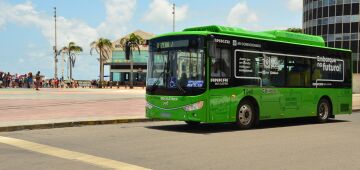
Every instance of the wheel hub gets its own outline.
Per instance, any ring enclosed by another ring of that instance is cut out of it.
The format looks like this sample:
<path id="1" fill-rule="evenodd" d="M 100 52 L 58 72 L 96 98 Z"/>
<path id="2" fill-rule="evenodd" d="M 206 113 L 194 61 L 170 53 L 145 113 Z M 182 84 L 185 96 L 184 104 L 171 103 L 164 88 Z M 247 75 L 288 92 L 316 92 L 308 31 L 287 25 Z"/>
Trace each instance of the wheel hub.
<path id="1" fill-rule="evenodd" d="M 239 110 L 239 122 L 243 125 L 248 125 L 251 121 L 252 116 L 253 112 L 250 106 L 248 105 L 243 105 Z"/>
<path id="2" fill-rule="evenodd" d="M 327 104 L 325 103 L 321 103 L 319 109 L 319 115 L 321 119 L 326 119 L 326 117 L 328 117 L 329 112 L 329 108 Z"/>

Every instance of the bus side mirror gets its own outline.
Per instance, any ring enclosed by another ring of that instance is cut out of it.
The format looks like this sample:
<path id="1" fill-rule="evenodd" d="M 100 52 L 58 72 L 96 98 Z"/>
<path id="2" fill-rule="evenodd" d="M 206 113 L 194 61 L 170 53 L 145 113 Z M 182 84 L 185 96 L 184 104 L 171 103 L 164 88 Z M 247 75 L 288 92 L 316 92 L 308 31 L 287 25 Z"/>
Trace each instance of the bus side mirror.
<path id="1" fill-rule="evenodd" d="M 207 44 L 209 55 L 210 57 L 214 57 L 216 54 L 216 44 L 214 39 L 215 39 L 214 35 L 210 35 L 208 38 Z"/>
<path id="2" fill-rule="evenodd" d="M 216 54 L 216 43 L 214 41 L 210 41 L 209 40 L 208 45 L 209 56 L 214 57 Z"/>

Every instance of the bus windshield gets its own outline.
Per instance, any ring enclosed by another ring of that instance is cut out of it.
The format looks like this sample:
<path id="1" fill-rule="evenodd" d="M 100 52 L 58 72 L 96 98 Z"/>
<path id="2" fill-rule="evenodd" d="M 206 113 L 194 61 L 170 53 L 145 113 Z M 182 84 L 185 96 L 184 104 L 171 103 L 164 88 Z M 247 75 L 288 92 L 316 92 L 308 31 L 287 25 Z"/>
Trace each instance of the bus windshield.
<path id="1" fill-rule="evenodd" d="M 179 95 L 195 95 L 205 90 L 205 58 L 203 46 L 203 39 L 199 37 L 178 37 L 170 40 L 162 39 L 150 41 L 150 53 L 148 61 L 147 90 L 148 94 Z"/>

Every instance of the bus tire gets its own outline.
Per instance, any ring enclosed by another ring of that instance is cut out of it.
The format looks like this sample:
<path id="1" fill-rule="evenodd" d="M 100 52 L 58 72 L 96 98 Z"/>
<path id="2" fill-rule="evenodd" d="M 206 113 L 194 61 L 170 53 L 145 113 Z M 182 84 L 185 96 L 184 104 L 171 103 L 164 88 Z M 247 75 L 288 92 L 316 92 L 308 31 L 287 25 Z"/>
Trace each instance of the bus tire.
<path id="1" fill-rule="evenodd" d="M 317 108 L 317 120 L 319 123 L 323 123 L 327 122 L 329 118 L 331 115 L 332 108 L 331 107 L 329 100 L 325 98 L 322 98 L 319 102 Z"/>
<path id="2" fill-rule="evenodd" d="M 200 122 L 194 121 L 185 121 L 186 124 L 190 126 L 196 126 L 200 125 Z"/>
<path id="3" fill-rule="evenodd" d="M 241 101 L 238 107 L 236 117 L 236 122 L 237 126 L 241 129 L 249 129 L 253 127 L 256 121 L 255 119 L 256 117 L 256 110 L 253 103 L 252 102 L 248 100 L 243 100 L 245 101 Z"/>

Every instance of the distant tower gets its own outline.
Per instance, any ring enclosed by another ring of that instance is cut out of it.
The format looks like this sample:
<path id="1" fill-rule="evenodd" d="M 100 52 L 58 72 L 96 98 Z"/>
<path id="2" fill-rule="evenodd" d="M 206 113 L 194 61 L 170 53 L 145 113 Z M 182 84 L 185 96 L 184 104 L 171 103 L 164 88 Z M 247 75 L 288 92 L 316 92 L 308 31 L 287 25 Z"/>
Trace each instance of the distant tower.
<path id="1" fill-rule="evenodd" d="M 353 73 L 360 73 L 360 61 L 359 57 L 360 49 L 359 50 L 360 42 L 360 30 L 359 32 L 360 24 L 360 10 L 359 6 L 360 0 L 303 0 L 303 29 L 304 33 L 314 35 L 322 36 L 325 41 L 327 46 L 331 47 L 348 49 L 352 50 Z"/>

